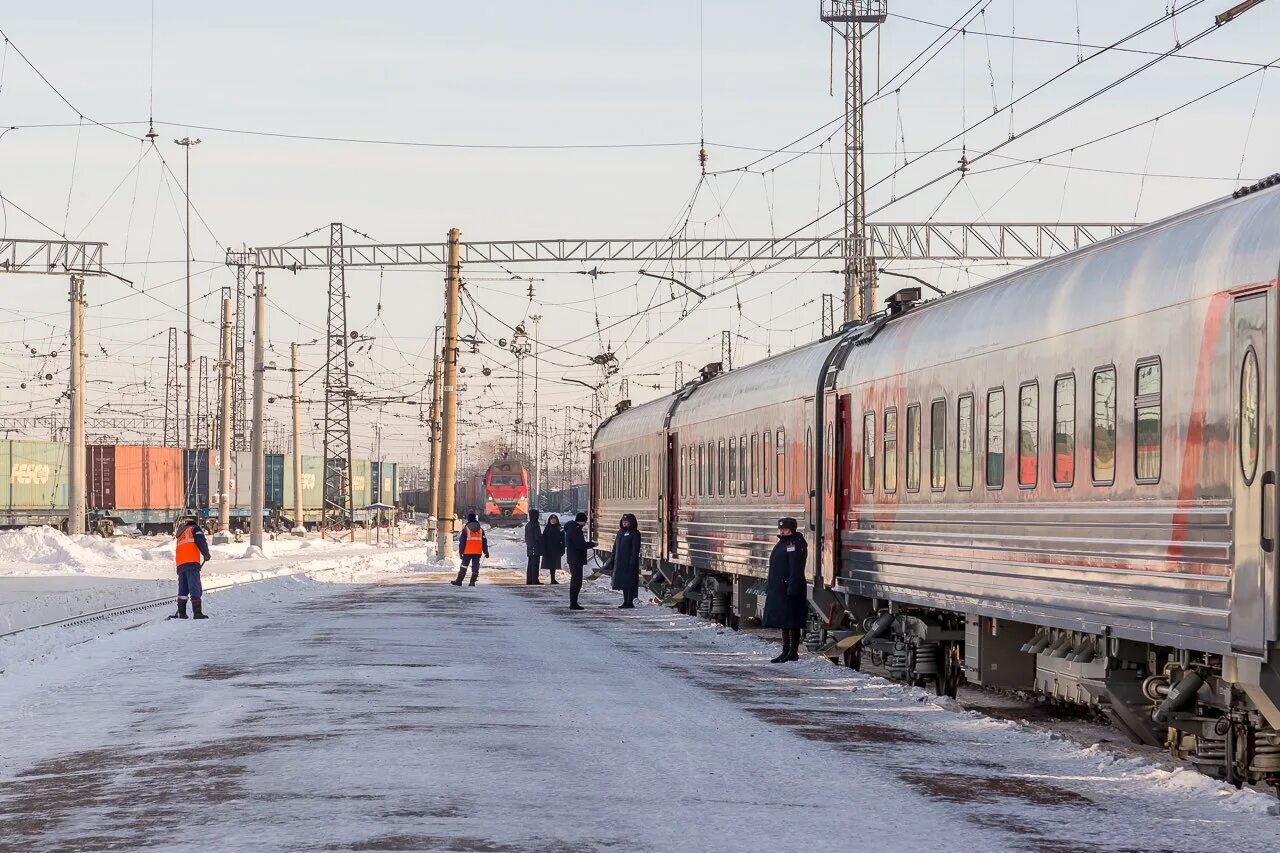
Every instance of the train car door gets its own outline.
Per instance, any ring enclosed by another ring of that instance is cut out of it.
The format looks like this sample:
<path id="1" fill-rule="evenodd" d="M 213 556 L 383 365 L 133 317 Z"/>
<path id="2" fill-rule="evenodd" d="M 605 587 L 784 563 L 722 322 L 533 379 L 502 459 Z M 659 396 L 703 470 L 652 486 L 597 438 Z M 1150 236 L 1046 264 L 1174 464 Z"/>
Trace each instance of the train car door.
<path id="1" fill-rule="evenodd" d="M 590 455 L 589 488 L 588 502 L 589 506 L 589 533 L 587 539 L 599 542 L 598 535 L 599 528 L 598 521 L 599 493 L 600 484 L 599 465 L 598 454 L 593 451 Z"/>
<path id="2" fill-rule="evenodd" d="M 666 442 L 665 492 L 660 502 L 660 511 L 663 515 L 665 534 L 665 547 L 662 557 L 667 560 L 675 560 L 677 556 L 678 542 L 677 534 L 680 484 L 680 469 L 678 457 L 678 434 L 669 433 Z"/>
<path id="3" fill-rule="evenodd" d="M 1270 291 L 1236 298 L 1232 304 L 1230 382 L 1233 389 L 1235 457 L 1232 461 L 1234 510 L 1233 535 L 1235 560 L 1232 582 L 1231 642 L 1235 651 L 1264 657 L 1269 635 L 1274 634 L 1275 581 L 1274 562 L 1277 506 L 1275 464 L 1272 446 L 1273 424 L 1269 423 L 1272 374 L 1268 357 L 1268 319 L 1273 309 Z"/>
<path id="4" fill-rule="evenodd" d="M 835 489 L 837 449 L 836 428 L 838 404 L 837 394 L 829 392 L 823 395 L 823 407 L 821 453 L 821 497 L 820 568 L 822 581 L 829 585 L 834 581 L 834 570 L 838 545 L 838 526 L 839 512 Z"/>

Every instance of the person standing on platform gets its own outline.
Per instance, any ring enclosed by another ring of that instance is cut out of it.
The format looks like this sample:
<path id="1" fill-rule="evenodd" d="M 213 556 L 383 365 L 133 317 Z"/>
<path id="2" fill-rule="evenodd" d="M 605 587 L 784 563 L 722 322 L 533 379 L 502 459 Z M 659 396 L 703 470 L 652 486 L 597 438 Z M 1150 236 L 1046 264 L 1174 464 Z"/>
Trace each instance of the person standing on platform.
<path id="1" fill-rule="evenodd" d="M 176 537 L 175 562 L 178 579 L 177 611 L 171 618 L 188 619 L 186 607 L 188 596 L 191 601 L 194 619 L 204 619 L 209 618 L 202 612 L 202 589 L 200 572 L 203 564 L 211 557 L 204 532 L 200 528 L 195 517 L 186 517 L 182 521 Z"/>
<path id="2" fill-rule="evenodd" d="M 622 516 L 612 555 L 610 561 L 613 567 L 612 580 L 612 589 L 622 591 L 623 599 L 620 609 L 634 609 L 634 600 L 638 594 L 640 571 L 641 536 L 637 528 L 637 522 L 634 514 L 627 513 Z"/>
<path id="3" fill-rule="evenodd" d="M 524 538 L 526 546 L 527 563 L 526 580 L 527 585 L 540 584 L 539 572 L 543 551 L 543 543 L 542 532 L 539 525 L 539 511 L 535 509 L 528 509 L 528 520 L 524 528 Z"/>
<path id="4" fill-rule="evenodd" d="M 808 609 L 805 569 L 807 560 L 807 542 L 798 531 L 796 518 L 784 517 L 778 521 L 778 540 L 771 553 L 766 584 L 766 601 L 762 622 L 764 626 L 783 629 L 783 648 L 781 654 L 772 659 L 771 664 L 797 660 L 801 633 L 807 621 Z"/>
<path id="5" fill-rule="evenodd" d="M 543 567 L 548 571 L 550 578 L 550 584 L 558 584 L 556 573 L 560 568 L 560 562 L 565 552 L 565 533 L 560 524 L 557 514 L 551 514 L 542 533 L 543 550 L 542 559 Z"/>
<path id="6" fill-rule="evenodd" d="M 583 610 L 578 601 L 583 582 L 584 567 L 588 560 L 590 549 L 595 548 L 597 543 L 586 540 L 583 527 L 587 521 L 587 514 L 579 511 L 574 520 L 564 524 L 564 536 L 566 559 L 570 574 L 570 610 Z"/>
<path id="7" fill-rule="evenodd" d="M 478 579 L 481 557 L 489 558 L 489 551 L 486 534 L 477 519 L 476 513 L 470 512 L 458 540 L 459 553 L 462 561 L 456 580 L 449 581 L 452 585 L 461 586 L 468 567 L 471 566 L 470 586 L 474 586 Z"/>

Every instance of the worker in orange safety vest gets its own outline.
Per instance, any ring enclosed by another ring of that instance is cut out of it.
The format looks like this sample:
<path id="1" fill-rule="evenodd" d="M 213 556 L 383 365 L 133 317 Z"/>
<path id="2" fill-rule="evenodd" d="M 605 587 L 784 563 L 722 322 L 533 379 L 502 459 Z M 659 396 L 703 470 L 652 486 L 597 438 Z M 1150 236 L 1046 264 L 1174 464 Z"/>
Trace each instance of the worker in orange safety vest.
<path id="1" fill-rule="evenodd" d="M 489 558 L 489 551 L 486 534 L 478 521 L 475 512 L 470 512 L 459 536 L 458 545 L 462 563 L 456 579 L 449 582 L 453 585 L 461 586 L 469 564 L 471 568 L 470 586 L 475 586 L 478 576 L 481 557 Z"/>
<path id="2" fill-rule="evenodd" d="M 176 538 L 175 563 L 178 579 L 177 612 L 169 618 L 188 619 L 186 608 L 187 598 L 190 597 L 193 611 L 193 619 L 208 619 L 202 610 L 202 589 L 200 571 L 204 562 L 210 559 L 210 553 L 204 533 L 199 527 L 197 519 L 193 517 L 186 517 L 180 523 Z"/>

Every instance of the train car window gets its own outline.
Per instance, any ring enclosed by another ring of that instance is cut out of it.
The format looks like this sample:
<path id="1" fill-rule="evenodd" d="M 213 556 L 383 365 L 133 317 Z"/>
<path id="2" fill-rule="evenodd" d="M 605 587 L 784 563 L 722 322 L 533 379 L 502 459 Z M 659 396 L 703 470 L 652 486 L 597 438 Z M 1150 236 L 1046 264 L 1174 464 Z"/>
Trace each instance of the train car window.
<path id="1" fill-rule="evenodd" d="M 716 493 L 716 442 L 711 441 L 707 443 L 707 496 L 709 497 Z"/>
<path id="2" fill-rule="evenodd" d="M 772 446 L 772 438 L 771 431 L 767 429 L 763 432 L 762 441 L 762 490 L 765 495 L 771 494 L 771 472 Z"/>
<path id="3" fill-rule="evenodd" d="M 1076 389 L 1074 375 L 1059 377 L 1055 380 L 1054 404 L 1053 478 L 1055 486 L 1070 486 L 1074 480 L 1076 418 L 1075 403 Z"/>
<path id="4" fill-rule="evenodd" d="M 964 395 L 958 399 L 957 406 L 957 488 L 962 491 L 972 490 L 974 477 L 974 399 L 972 395 Z"/>
<path id="5" fill-rule="evenodd" d="M 739 495 L 746 496 L 747 492 L 747 436 L 744 434 L 739 436 L 738 443 L 738 491 Z"/>
<path id="6" fill-rule="evenodd" d="M 642 482 L 642 496 L 648 498 L 650 494 L 650 479 L 651 455 L 647 453 L 642 458 L 642 467 L 643 471 Z"/>
<path id="7" fill-rule="evenodd" d="M 704 483 L 703 472 L 705 468 L 705 445 L 700 443 L 697 447 L 697 467 L 695 476 L 697 496 L 701 497 L 704 492 Z"/>
<path id="8" fill-rule="evenodd" d="M 679 493 L 682 496 L 687 496 L 688 492 L 687 487 L 687 447 L 681 444 L 679 454 L 679 470 L 680 474 Z"/>
<path id="9" fill-rule="evenodd" d="M 718 495 L 723 497 L 726 493 L 726 443 L 724 439 L 718 439 L 717 468 Z"/>
<path id="10" fill-rule="evenodd" d="M 890 408 L 884 411 L 883 444 L 883 488 L 886 493 L 895 493 L 897 486 L 897 429 L 898 419 L 896 409 Z"/>
<path id="11" fill-rule="evenodd" d="M 874 457 L 875 439 L 875 411 L 864 412 L 862 451 L 862 489 L 866 494 L 874 491 L 875 475 L 875 461 Z"/>
<path id="12" fill-rule="evenodd" d="M 750 463 L 750 476 L 751 494 L 756 496 L 759 492 L 759 475 L 760 467 L 759 444 L 759 437 L 757 433 L 752 433 L 750 441 L 751 446 Z"/>
<path id="13" fill-rule="evenodd" d="M 985 469 L 987 489 L 999 489 L 1003 488 L 1005 465 L 1004 461 L 1005 451 L 1005 396 L 1003 387 L 989 391 L 987 395 L 987 435 Z"/>
<path id="14" fill-rule="evenodd" d="M 834 478 L 834 461 L 835 457 L 834 446 L 834 435 L 832 422 L 827 422 L 826 429 L 824 451 L 824 470 L 825 490 L 828 495 L 833 494 Z"/>
<path id="15" fill-rule="evenodd" d="M 736 495 L 737 491 L 737 446 L 736 437 L 730 436 L 728 444 L 728 491 L 730 496 Z"/>
<path id="16" fill-rule="evenodd" d="M 1116 388 L 1116 372 L 1114 366 L 1096 370 L 1093 375 L 1092 434 L 1092 479 L 1095 485 L 1110 485 L 1114 483 L 1115 467 L 1117 399 Z"/>
<path id="17" fill-rule="evenodd" d="M 906 428 L 906 490 L 911 491 L 918 491 L 920 486 L 921 426 L 920 419 L 920 404 L 914 404 L 907 407 Z"/>
<path id="18" fill-rule="evenodd" d="M 785 495 L 786 467 L 786 453 L 785 432 L 781 428 L 776 431 L 775 449 L 776 469 L 775 475 L 776 495 Z"/>
<path id="19" fill-rule="evenodd" d="M 1033 383 L 1020 386 L 1019 393 L 1019 420 L 1018 482 L 1020 487 L 1034 487 L 1038 480 L 1038 422 L 1039 418 L 1038 401 L 1038 384 Z"/>
<path id="20" fill-rule="evenodd" d="M 946 400 L 935 400 L 931 405 L 930 465 L 931 487 L 932 491 L 944 491 L 946 481 Z"/>
<path id="21" fill-rule="evenodd" d="M 812 427 L 806 427 L 805 437 L 804 458 L 805 481 L 806 495 L 813 489 L 813 442 Z"/>
<path id="22" fill-rule="evenodd" d="M 1240 432 L 1239 441 L 1241 470 L 1246 484 L 1251 485 L 1256 474 L 1259 452 L 1259 409 L 1260 389 L 1259 370 L 1255 350 L 1251 347 L 1246 351 L 1241 373 L 1240 396 Z"/>
<path id="23" fill-rule="evenodd" d="M 1160 359 L 1146 359 L 1136 365 L 1135 398 L 1135 478 L 1140 483 L 1148 484 L 1158 482 L 1161 474 L 1161 389 L 1162 381 Z"/>

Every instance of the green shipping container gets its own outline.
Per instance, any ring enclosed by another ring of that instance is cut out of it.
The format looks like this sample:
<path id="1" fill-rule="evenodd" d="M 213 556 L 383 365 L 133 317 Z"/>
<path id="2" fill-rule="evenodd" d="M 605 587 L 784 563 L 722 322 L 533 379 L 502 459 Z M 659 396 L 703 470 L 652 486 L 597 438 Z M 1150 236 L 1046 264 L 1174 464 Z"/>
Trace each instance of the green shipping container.
<path id="1" fill-rule="evenodd" d="M 354 507 L 358 510 L 366 508 L 372 501 L 373 489 L 371 465 L 369 460 L 359 459 L 353 459 L 351 477 L 354 502 Z"/>
<path id="2" fill-rule="evenodd" d="M 0 442 L 0 463 L 8 473 L 9 488 L 4 491 L 5 510 L 17 511 L 61 509 L 65 513 L 69 498 L 68 489 L 68 445 L 61 443 L 19 440 Z"/>
<path id="3" fill-rule="evenodd" d="M 302 492 L 304 513 L 318 512 L 322 509 L 323 499 L 323 482 L 324 474 L 321 456 L 303 455 L 302 460 L 302 471 L 303 477 Z"/>

